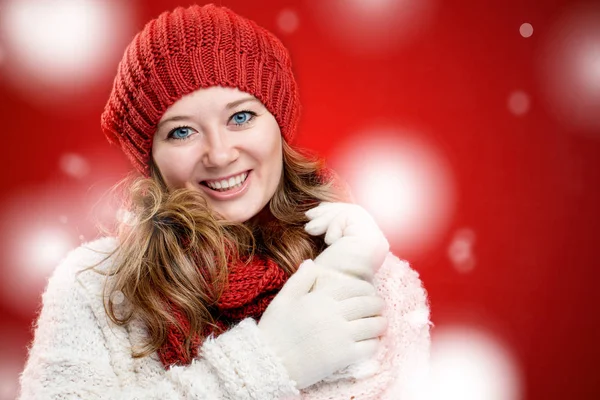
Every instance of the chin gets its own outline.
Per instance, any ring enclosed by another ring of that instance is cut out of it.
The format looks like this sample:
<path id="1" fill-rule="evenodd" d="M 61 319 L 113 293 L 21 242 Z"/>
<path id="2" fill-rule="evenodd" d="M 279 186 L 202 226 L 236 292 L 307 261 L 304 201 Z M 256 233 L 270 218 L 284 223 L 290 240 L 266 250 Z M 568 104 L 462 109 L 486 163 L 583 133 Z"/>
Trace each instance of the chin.
<path id="1" fill-rule="evenodd" d="M 238 223 L 243 223 L 251 219 L 257 213 L 250 212 L 246 209 L 247 210 L 243 210 L 235 211 L 236 210 L 225 211 L 215 210 L 227 221 Z"/>

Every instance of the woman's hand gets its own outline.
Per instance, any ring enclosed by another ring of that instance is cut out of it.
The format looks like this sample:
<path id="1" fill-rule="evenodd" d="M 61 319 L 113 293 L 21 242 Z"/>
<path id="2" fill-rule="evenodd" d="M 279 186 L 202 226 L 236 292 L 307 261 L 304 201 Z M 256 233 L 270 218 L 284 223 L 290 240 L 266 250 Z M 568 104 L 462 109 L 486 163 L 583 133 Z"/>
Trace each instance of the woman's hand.
<path id="1" fill-rule="evenodd" d="M 315 260 L 317 264 L 370 281 L 374 274 L 382 265 L 389 250 L 389 243 L 369 213 L 361 207 L 355 204 L 343 203 L 332 203 L 324 202 L 305 213 L 311 221 L 306 224 L 305 229 L 308 233 L 315 236 L 325 234 L 324 242 L 329 245 Z"/>
<path id="2" fill-rule="evenodd" d="M 337 281 L 344 284 L 327 284 L 316 290 L 312 290 L 323 269 L 315 265 L 312 260 L 306 260 L 290 278 L 270 304 L 262 316 L 258 325 L 266 341 L 280 358 L 291 379 L 295 381 L 298 389 L 302 389 L 320 381 L 337 371 L 350 365 L 369 358 L 376 352 L 379 342 L 377 338 L 385 332 L 387 325 L 386 319 L 380 316 L 384 303 L 376 294 L 373 285 L 365 281 L 353 278 L 347 278 Z"/>

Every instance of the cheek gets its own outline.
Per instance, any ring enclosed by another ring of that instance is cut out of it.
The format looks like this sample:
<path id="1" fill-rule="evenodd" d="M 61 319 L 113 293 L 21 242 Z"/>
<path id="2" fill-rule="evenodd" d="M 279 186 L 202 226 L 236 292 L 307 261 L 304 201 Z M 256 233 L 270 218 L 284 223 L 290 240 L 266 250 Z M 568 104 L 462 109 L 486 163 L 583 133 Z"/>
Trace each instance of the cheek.
<path id="1" fill-rule="evenodd" d="M 279 183 L 281 176 L 283 166 L 282 153 L 282 148 L 280 136 L 278 138 L 271 141 L 271 145 L 267 146 L 268 150 L 263 156 L 266 164 L 269 170 L 269 177 L 271 189 L 276 188 Z"/>
<path id="2" fill-rule="evenodd" d="M 283 178 L 283 163 L 281 159 L 281 153 L 278 159 L 272 166 L 272 170 L 271 175 L 269 180 L 269 184 L 267 196 L 269 200 L 273 198 Z"/>
<path id="3" fill-rule="evenodd" d="M 185 186 L 186 182 L 189 178 L 193 169 L 193 163 L 191 157 L 183 153 L 181 148 L 170 148 L 166 149 L 159 149 L 153 152 L 154 161 L 164 179 L 168 187 L 181 187 Z"/>

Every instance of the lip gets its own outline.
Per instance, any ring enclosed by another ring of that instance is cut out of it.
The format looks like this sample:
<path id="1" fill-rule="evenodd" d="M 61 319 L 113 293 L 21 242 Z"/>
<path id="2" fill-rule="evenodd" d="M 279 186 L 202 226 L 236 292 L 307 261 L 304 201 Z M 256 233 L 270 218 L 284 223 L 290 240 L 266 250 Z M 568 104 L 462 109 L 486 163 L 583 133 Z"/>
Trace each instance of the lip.
<path id="1" fill-rule="evenodd" d="M 241 196 L 246 192 L 248 188 L 253 175 L 253 170 L 249 170 L 246 179 L 242 185 L 238 188 L 232 191 L 222 192 L 218 192 L 202 184 L 200 184 L 201 187 L 208 196 L 216 200 L 222 201 L 227 200 L 232 200 L 237 198 Z M 230 176 L 235 176 L 240 174 L 232 175 Z"/>

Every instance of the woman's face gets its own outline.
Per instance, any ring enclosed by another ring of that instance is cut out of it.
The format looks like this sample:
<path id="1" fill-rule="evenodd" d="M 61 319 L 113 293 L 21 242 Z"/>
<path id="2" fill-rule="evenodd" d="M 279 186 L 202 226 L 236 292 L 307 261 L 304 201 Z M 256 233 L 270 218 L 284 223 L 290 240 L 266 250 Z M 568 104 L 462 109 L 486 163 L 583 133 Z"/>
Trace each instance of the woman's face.
<path id="1" fill-rule="evenodd" d="M 244 222 L 258 214 L 267 204 L 274 194 L 281 178 L 283 165 L 282 156 L 282 140 L 279 127 L 274 117 L 258 99 L 237 89 L 217 86 L 198 90 L 178 100 L 166 111 L 159 123 L 153 139 L 152 157 L 170 189 L 187 188 L 199 191 L 203 194 L 211 208 L 229 221 Z"/>

